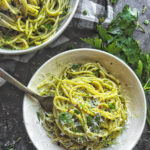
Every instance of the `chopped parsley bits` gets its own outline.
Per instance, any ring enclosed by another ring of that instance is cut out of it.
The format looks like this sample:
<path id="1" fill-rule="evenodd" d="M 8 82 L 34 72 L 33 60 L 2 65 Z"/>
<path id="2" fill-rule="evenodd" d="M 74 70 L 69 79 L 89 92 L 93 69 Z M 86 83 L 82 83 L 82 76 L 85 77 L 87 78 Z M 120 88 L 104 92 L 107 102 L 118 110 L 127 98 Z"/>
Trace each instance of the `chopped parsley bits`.
<path id="1" fill-rule="evenodd" d="M 149 25 L 149 20 L 145 20 L 144 23 L 145 25 Z"/>
<path id="2" fill-rule="evenodd" d="M 118 0 L 111 0 L 109 1 L 113 4 L 116 4 Z"/>
<path id="3" fill-rule="evenodd" d="M 108 104 L 110 109 L 115 109 L 115 106 L 111 103 Z"/>
<path id="4" fill-rule="evenodd" d="M 93 72 L 96 76 L 98 76 L 100 71 L 100 69 L 97 69 L 97 70 Z"/>
<path id="5" fill-rule="evenodd" d="M 144 14 L 147 9 L 148 8 L 144 5 L 143 7 L 142 14 Z"/>
<path id="6" fill-rule="evenodd" d="M 93 123 L 93 117 L 92 116 L 88 116 L 87 119 L 87 123 L 88 125 L 92 125 Z"/>
<path id="7" fill-rule="evenodd" d="M 87 15 L 87 11 L 85 9 L 83 12 L 83 15 Z"/>
<path id="8" fill-rule="evenodd" d="M 7 42 L 11 39 L 10 38 L 9 36 L 5 36 L 4 40 Z"/>
<path id="9" fill-rule="evenodd" d="M 81 103 L 80 105 L 80 109 L 84 109 L 85 105 L 84 107 L 84 104 Z"/>
<path id="10" fill-rule="evenodd" d="M 74 113 L 79 114 L 80 114 L 80 111 L 76 109 L 75 111 L 74 109 Z"/>
<path id="11" fill-rule="evenodd" d="M 64 16 L 67 15 L 68 12 L 67 11 L 63 11 L 63 14 Z"/>
<path id="12" fill-rule="evenodd" d="M 72 116 L 73 118 L 72 114 L 65 112 L 63 112 L 59 114 L 59 121 L 63 124 L 69 124 L 73 123 Z"/>
<path id="13" fill-rule="evenodd" d="M 81 64 L 74 64 L 72 67 L 73 70 L 77 70 L 80 66 L 81 68 Z"/>
<path id="14" fill-rule="evenodd" d="M 53 26 L 54 25 L 49 24 L 45 24 L 45 26 L 50 32 L 52 30 Z"/>
<path id="15" fill-rule="evenodd" d="M 76 133 L 81 131 L 76 127 L 75 129 L 74 127 L 74 132 Z"/>

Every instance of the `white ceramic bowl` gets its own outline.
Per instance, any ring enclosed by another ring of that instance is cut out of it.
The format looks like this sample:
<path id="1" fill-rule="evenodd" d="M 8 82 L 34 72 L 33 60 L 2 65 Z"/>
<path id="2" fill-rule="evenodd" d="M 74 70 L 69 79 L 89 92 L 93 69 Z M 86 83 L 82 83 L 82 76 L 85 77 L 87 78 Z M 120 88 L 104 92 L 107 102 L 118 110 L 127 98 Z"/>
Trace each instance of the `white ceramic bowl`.
<path id="1" fill-rule="evenodd" d="M 131 150 L 135 145 L 139 139 L 142 133 L 145 124 L 146 116 L 146 101 L 144 92 L 141 84 L 139 80 L 133 71 L 122 61 L 116 57 L 112 55 L 102 51 L 98 50 L 83 48 L 85 49 L 78 49 L 65 52 L 58 55 L 52 58 L 39 68 L 30 81 L 28 87 L 36 92 L 36 88 L 44 76 L 44 74 L 50 73 L 58 75 L 62 70 L 66 66 L 71 63 L 72 64 L 92 62 L 96 62 L 97 61 L 101 64 L 110 72 L 121 81 L 122 91 L 123 95 L 125 95 L 128 99 L 127 107 L 128 109 L 128 118 L 125 129 L 121 135 L 117 139 L 117 143 L 105 149 L 106 150 Z M 23 106 L 23 114 L 25 126 L 29 136 L 31 140 L 35 146 L 38 150 L 62 150 L 63 148 L 57 145 L 52 143 L 51 139 L 47 136 L 46 132 L 40 124 L 38 120 L 36 112 L 39 111 L 39 104 L 30 97 L 25 96 Z"/>
<path id="2" fill-rule="evenodd" d="M 51 43 L 58 38 L 67 27 L 71 21 L 76 11 L 79 1 L 80 0 L 70 0 L 71 12 L 71 14 L 65 19 L 60 23 L 59 28 L 58 28 L 56 33 L 45 42 L 40 45 L 36 46 L 32 46 L 27 49 L 23 50 L 18 50 L 4 49 L 0 48 L 0 54 L 11 55 L 16 55 L 29 53 L 43 48 L 49 44 Z"/>

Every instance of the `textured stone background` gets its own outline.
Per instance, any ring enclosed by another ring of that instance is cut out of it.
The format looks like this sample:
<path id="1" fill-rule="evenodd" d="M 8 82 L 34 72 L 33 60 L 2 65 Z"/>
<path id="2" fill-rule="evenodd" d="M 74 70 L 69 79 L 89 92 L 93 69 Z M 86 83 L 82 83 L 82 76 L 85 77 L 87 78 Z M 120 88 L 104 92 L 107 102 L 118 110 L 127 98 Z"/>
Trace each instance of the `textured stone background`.
<path id="1" fill-rule="evenodd" d="M 23 93 L 11 85 L 7 83 L 2 87 L 0 87 L 0 150 L 6 150 L 12 146 L 14 145 L 15 146 L 15 150 L 35 150 L 34 146 L 32 144 L 29 139 L 24 127 L 23 119 L 22 114 L 22 107 Z M 73 29 L 75 30 L 71 30 L 68 28 L 64 33 L 64 35 L 70 36 L 74 34 L 76 35 L 76 37 L 70 41 L 68 43 L 55 48 L 56 49 L 51 49 L 48 47 L 44 48 L 44 50 L 40 51 L 27 63 L 17 63 L 16 69 L 14 74 L 13 72 L 13 76 L 17 78 L 19 80 L 26 85 L 35 71 L 47 60 L 55 55 L 68 49 L 73 45 L 77 48 L 84 47 L 90 47 L 78 39 L 81 37 L 92 36 L 96 33 L 92 31 L 79 30 Z M 140 13 L 140 19 L 141 25 L 145 19 L 149 19 L 150 21 L 150 0 L 119 0 L 119 1 L 115 7 L 115 15 L 120 11 L 121 11 L 125 4 L 129 4 L 132 8 L 138 8 L 138 9 Z M 147 32 L 145 33 L 139 31 L 135 32 L 135 38 L 141 42 L 141 46 L 143 50 L 150 50 L 150 25 L 148 26 L 147 26 L 143 25 Z M 150 150 L 150 128 L 146 125 L 143 133 L 138 143 L 134 149 L 135 150 Z M 143 15 L 141 14 L 143 6 L 143 5 L 147 5 L 147 10 L 145 14 Z M 7 65 L 7 60 L 6 62 L 2 62 Z M 150 102 L 150 97 L 149 100 Z"/>

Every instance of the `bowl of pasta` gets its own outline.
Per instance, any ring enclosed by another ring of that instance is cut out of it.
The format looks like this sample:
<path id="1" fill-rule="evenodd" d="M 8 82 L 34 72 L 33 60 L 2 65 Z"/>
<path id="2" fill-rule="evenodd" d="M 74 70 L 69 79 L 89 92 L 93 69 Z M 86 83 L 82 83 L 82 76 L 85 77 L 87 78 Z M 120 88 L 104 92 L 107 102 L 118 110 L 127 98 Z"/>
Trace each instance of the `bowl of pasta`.
<path id="1" fill-rule="evenodd" d="M 78 5 L 79 1 L 80 0 L 54 0 L 56 1 L 44 0 L 41 1 L 37 0 L 13 0 L 15 1 L 9 0 L 3 0 L 5 1 L 0 1 L 0 54 L 14 55 L 23 54 L 35 51 L 41 49 L 47 45 L 51 43 L 58 38 L 67 27 L 69 24 L 74 15 Z"/>
<path id="2" fill-rule="evenodd" d="M 146 101 L 144 92 L 140 81 L 130 67 L 126 65 L 123 61 L 116 57 L 103 51 L 92 49 L 84 48 L 82 49 L 70 50 L 57 55 L 49 60 L 38 69 L 31 79 L 28 85 L 29 88 L 41 95 L 49 95 L 53 96 L 53 110 L 49 112 L 44 111 L 36 100 L 26 95 L 25 94 L 23 105 L 23 116 L 26 129 L 31 140 L 38 150 L 47 150 L 51 149 L 61 150 L 65 149 L 70 150 L 127 150 L 131 150 L 138 141 L 144 128 L 146 117 Z"/>

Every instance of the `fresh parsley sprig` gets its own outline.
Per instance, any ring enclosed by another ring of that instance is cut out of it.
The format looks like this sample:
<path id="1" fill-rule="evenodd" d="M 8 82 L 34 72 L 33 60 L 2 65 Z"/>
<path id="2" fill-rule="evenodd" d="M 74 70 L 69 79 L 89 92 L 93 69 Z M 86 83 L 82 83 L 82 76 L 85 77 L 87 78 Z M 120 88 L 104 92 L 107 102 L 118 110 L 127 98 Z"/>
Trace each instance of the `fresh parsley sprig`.
<path id="1" fill-rule="evenodd" d="M 113 4 L 115 4 L 119 1 L 117 0 L 111 0 L 109 1 Z"/>
<path id="2" fill-rule="evenodd" d="M 107 29 L 103 28 L 101 24 L 97 25 L 97 31 L 98 33 L 94 39 L 87 37 L 89 38 L 82 38 L 83 41 L 98 49 L 101 49 L 115 55 L 120 58 L 128 64 L 135 72 L 139 78 L 141 82 L 146 93 L 150 91 L 150 51 L 145 54 L 144 54 L 139 46 L 139 42 L 134 39 L 133 36 L 133 32 L 138 28 L 142 29 L 142 31 L 145 31 L 138 21 L 138 13 L 137 9 L 130 10 L 132 9 L 127 4 L 123 9 L 123 11 L 119 13 L 116 17 L 110 24 Z M 150 126 L 150 122 L 149 120 L 149 124 Z"/>

